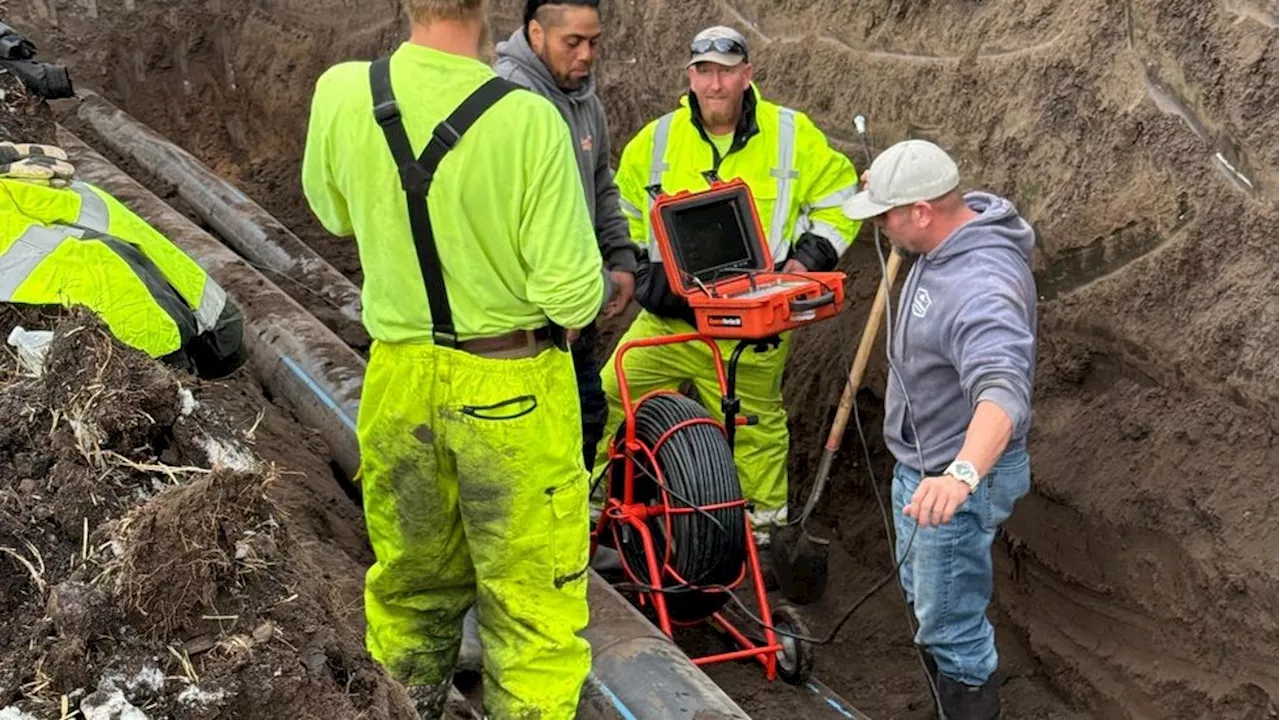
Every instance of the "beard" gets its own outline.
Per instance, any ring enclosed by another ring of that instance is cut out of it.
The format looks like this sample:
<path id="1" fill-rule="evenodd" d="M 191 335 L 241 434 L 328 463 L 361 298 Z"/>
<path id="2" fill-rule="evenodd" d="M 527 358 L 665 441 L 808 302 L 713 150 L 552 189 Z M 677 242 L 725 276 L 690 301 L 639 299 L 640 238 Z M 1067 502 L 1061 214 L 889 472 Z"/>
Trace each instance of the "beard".
<path id="1" fill-rule="evenodd" d="M 727 99 L 720 101 L 714 101 L 701 107 L 701 113 L 703 117 L 704 124 L 715 126 L 731 125 L 735 124 L 737 108 L 733 107 Z"/>
<path id="2" fill-rule="evenodd" d="M 535 54 L 539 59 L 551 75 L 556 84 L 560 89 L 570 91 L 579 89 L 585 82 L 587 78 L 577 79 L 572 78 L 568 70 L 562 72 L 556 69 L 548 53 L 544 49 L 533 48 Z"/>

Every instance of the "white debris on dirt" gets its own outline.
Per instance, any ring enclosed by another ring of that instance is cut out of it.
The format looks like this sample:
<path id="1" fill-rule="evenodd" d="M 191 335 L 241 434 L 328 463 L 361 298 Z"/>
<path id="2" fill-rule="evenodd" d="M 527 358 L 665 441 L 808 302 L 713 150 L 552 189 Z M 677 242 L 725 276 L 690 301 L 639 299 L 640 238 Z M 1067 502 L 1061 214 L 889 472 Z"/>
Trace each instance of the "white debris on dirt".
<path id="1" fill-rule="evenodd" d="M 0 720 L 38 720 L 37 718 L 20 710 L 14 706 L 8 706 L 0 710 Z"/>
<path id="2" fill-rule="evenodd" d="M 206 691 L 202 689 L 197 685 L 190 685 L 178 695 L 178 700 L 181 704 L 189 706 L 205 706 L 214 703 L 221 702 L 225 696 L 225 692 L 221 689 L 210 691 Z"/>
<path id="3" fill-rule="evenodd" d="M 182 388 L 179 393 L 181 401 L 180 417 L 188 417 L 194 411 L 198 404 L 190 390 L 186 388 Z"/>
<path id="4" fill-rule="evenodd" d="M 87 696 L 80 704 L 80 711 L 83 715 L 85 720 L 149 720 L 148 716 L 129 702 L 119 688 L 112 687 L 109 689 L 103 688 Z"/>
<path id="5" fill-rule="evenodd" d="M 141 669 L 137 675 L 126 683 L 126 687 L 131 693 L 139 689 L 156 693 L 163 689 L 165 680 L 163 672 L 155 666 L 146 666 Z"/>
<path id="6" fill-rule="evenodd" d="M 210 465 L 215 468 L 220 467 L 243 472 L 251 472 L 257 469 L 259 463 L 252 453 L 237 443 L 221 440 L 206 435 L 200 438 L 200 444 L 207 456 Z"/>

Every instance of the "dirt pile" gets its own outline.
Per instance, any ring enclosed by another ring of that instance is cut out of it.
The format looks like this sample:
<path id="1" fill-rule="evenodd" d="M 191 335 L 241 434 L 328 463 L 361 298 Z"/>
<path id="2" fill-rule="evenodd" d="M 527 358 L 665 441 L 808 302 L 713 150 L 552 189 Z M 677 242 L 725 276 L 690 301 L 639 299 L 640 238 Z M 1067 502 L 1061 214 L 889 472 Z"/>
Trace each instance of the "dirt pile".
<path id="1" fill-rule="evenodd" d="M 236 393 L 174 372 L 117 342 L 90 314 L 76 310 L 59 321 L 39 378 L 19 374 L 10 362 L 0 387 L 0 539 L 0 611 L 8 620 L 0 628 L 0 707 L 12 717 L 65 717 L 77 708 L 84 717 L 143 717 L 276 717 L 283 706 L 295 717 L 413 717 L 405 697 L 366 656 L 358 629 L 358 585 L 330 582 L 342 552 L 338 542 L 319 545 L 313 518 L 327 514 L 323 487 L 304 499 L 309 515 L 291 513 L 302 492 L 293 479 L 303 473 L 260 459 L 251 446 L 257 430 L 281 421 L 258 416 L 247 434 L 226 423 Z"/>
<path id="2" fill-rule="evenodd" d="M 873 152 L 907 136 L 934 139 L 957 155 L 965 184 L 1008 195 L 1039 232 L 1035 263 L 1042 302 L 1033 452 L 1034 488 L 999 537 L 995 616 L 1011 684 L 1046 676 L 1088 714 L 1106 717 L 1274 717 L 1277 698 L 1276 502 L 1277 368 L 1277 14 L 1256 0 L 1031 2 L 775 0 L 605 2 L 607 37 L 598 67 L 616 151 L 642 124 L 675 106 L 688 39 L 700 26 L 722 21 L 746 31 L 764 96 L 808 112 L 839 148 L 866 166 L 850 120 L 856 112 L 869 117 Z M 335 60 L 372 57 L 395 46 L 403 26 L 392 0 L 362 5 L 357 14 L 343 2 L 223 2 L 54 13 L 52 3 L 32 3 L 14 13 L 46 52 L 73 61 L 78 79 L 186 146 L 245 189 L 350 275 L 359 276 L 353 243 L 327 238 L 306 211 L 296 177 L 313 77 Z M 842 265 L 853 275 L 850 313 L 796 338 L 786 386 L 794 436 L 793 492 L 804 493 L 879 273 L 865 235 Z M 877 625 L 900 622 L 896 598 L 886 593 L 852 632 L 860 643 L 817 672 L 872 714 L 892 715 L 923 697 L 908 639 Z M 851 440 L 822 515 L 850 554 L 850 593 L 871 583 L 888 564 L 878 511 Z M 884 376 L 882 357 L 874 360 L 860 402 L 874 440 Z M 519 2 L 495 2 L 495 37 L 515 26 Z M 878 447 L 873 462 L 883 482 L 888 459 Z"/>

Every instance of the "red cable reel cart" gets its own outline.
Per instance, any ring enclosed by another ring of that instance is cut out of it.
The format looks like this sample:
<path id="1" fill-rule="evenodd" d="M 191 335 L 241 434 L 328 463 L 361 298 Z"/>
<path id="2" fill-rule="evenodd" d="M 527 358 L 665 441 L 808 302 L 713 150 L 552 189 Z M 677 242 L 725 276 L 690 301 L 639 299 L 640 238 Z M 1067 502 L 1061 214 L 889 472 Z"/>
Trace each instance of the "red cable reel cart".
<path id="1" fill-rule="evenodd" d="M 845 275 L 838 272 L 773 273 L 774 264 L 749 187 L 739 179 L 724 183 L 713 179 L 709 190 L 668 195 L 655 188 L 651 221 L 670 287 L 689 302 L 696 318 L 697 332 L 627 341 L 616 351 L 615 364 L 625 416 L 611 446 L 607 503 L 592 535 L 592 556 L 602 541 L 617 550 L 625 579 L 618 588 L 638 595 L 638 604 L 652 615 L 660 629 L 672 638 L 674 628 L 710 622 L 733 640 L 738 650 L 693 658 L 697 666 L 755 657 L 764 666 L 766 678 L 802 685 L 810 676 L 814 646 L 787 636 L 808 634 L 795 610 L 784 605 L 772 610 L 764 586 L 759 558 L 733 460 L 734 429 L 755 423 L 755 418 L 740 416 L 734 381 L 740 356 L 749 347 L 760 353 L 778 345 L 780 332 L 834 317 L 843 308 Z M 720 388 L 723 423 L 709 415 L 702 405 L 677 392 L 661 389 L 634 400 L 628 387 L 623 358 L 636 348 L 700 341 L 710 347 Z M 732 624 L 721 609 L 750 575 L 764 639 L 749 637 Z M 737 340 L 726 371 L 718 340 Z"/>

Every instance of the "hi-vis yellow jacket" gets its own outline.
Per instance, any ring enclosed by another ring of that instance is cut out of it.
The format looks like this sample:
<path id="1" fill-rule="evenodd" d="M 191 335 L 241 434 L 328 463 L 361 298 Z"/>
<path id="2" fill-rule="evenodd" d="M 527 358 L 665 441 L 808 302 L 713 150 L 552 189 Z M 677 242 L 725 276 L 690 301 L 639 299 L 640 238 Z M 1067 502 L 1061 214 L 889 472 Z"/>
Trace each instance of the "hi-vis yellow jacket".
<path id="1" fill-rule="evenodd" d="M 648 225 L 652 200 L 646 188 L 659 184 L 665 193 L 705 190 L 710 185 L 704 173 L 714 170 L 721 180 L 743 179 L 751 189 L 777 267 L 794 257 L 812 271 L 832 270 L 856 234 L 860 224 L 845 217 L 840 207 L 857 189 L 858 178 L 850 159 L 830 147 L 824 135 L 803 112 L 764 101 L 753 84 L 746 92 L 742 116 L 726 153 L 722 156 L 703 128 L 695 97 L 691 92 L 682 97 L 679 108 L 649 123 L 625 146 L 617 174 L 622 209 L 629 221 L 632 240 L 648 250 L 649 266 L 636 297 L 645 308 L 663 316 L 691 318 L 686 305 L 670 292 L 660 265 L 661 257 Z"/>
<path id="2" fill-rule="evenodd" d="M 220 348 L 203 348 L 224 356 L 240 354 L 241 323 L 238 311 L 227 300 L 226 292 L 193 260 L 133 212 L 99 188 L 77 180 L 64 189 L 20 180 L 0 178 L 0 302 L 37 305 L 85 306 L 101 318 L 115 337 L 157 359 L 180 352 L 197 338 Z"/>

